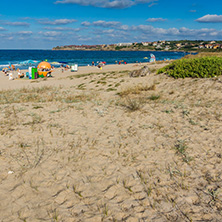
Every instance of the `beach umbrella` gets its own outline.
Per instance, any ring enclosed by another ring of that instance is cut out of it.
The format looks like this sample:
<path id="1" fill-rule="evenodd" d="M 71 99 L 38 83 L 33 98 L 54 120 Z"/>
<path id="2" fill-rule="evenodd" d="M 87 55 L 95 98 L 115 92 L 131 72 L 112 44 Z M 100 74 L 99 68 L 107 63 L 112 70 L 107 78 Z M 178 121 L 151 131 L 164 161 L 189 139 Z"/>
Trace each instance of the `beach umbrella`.
<path id="1" fill-rule="evenodd" d="M 62 63 L 56 62 L 51 62 L 51 65 L 60 65 Z"/>

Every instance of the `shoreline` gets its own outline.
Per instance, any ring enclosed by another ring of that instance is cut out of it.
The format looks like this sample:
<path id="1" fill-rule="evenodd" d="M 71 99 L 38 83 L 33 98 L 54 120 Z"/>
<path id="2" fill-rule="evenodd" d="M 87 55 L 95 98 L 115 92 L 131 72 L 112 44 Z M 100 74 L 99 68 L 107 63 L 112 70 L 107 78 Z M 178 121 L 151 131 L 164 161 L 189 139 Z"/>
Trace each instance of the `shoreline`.
<path id="1" fill-rule="evenodd" d="M 52 79 L 51 77 L 47 78 L 29 79 L 25 79 L 21 78 L 22 79 L 16 79 L 18 71 L 13 71 L 14 80 L 9 81 L 9 77 L 4 75 L 4 74 L 1 70 L 0 74 L 0 90 L 16 89 L 26 87 L 28 87 L 33 86 L 31 87 L 50 85 L 57 85 L 57 86 L 61 84 L 63 85 L 70 84 L 67 80 L 63 80 L 71 76 L 75 76 L 93 73 L 99 74 L 109 72 L 116 72 L 127 71 L 129 72 L 140 68 L 146 65 L 150 68 L 152 69 L 156 69 L 161 68 L 161 67 L 166 65 L 167 63 L 156 64 L 142 63 L 129 63 L 131 64 L 127 64 L 115 65 L 117 64 L 110 65 L 106 65 L 101 69 L 100 69 L 95 66 L 79 66 L 77 72 L 73 72 L 69 69 L 66 71 L 62 72 L 61 68 L 55 68 L 52 73 Z M 24 73 L 28 71 L 26 68 L 22 73 L 24 72 Z"/>
<path id="2" fill-rule="evenodd" d="M 146 51 L 155 52 L 175 52 L 190 53 L 200 53 L 196 51 L 188 51 L 172 50 L 166 50 L 168 51 L 163 50 L 159 50 L 145 49 L 139 50 L 137 49 L 133 50 L 135 49 L 129 50 L 130 49 L 124 50 L 107 50 L 97 49 L 99 50 L 93 49 L 94 50 L 88 49 L 50 49 L 53 51 L 96 51 L 96 52 L 100 51 L 115 52 L 148 52 Z"/>

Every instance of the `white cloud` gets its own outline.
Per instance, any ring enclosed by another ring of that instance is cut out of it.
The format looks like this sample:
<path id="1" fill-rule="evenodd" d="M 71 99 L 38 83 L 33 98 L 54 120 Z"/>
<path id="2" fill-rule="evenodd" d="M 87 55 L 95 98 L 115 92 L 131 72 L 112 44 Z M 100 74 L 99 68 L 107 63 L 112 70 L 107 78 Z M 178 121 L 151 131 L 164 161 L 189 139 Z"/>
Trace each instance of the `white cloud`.
<path id="1" fill-rule="evenodd" d="M 152 6 L 157 5 L 157 3 L 156 2 L 152 2 L 148 7 L 154 7 Z"/>
<path id="2" fill-rule="evenodd" d="M 99 21 L 95 21 L 91 23 L 87 21 L 82 22 L 81 25 L 84 26 L 94 26 L 101 27 L 105 28 L 116 27 L 121 25 L 121 23 L 117 21 L 109 21 L 97 20 Z"/>
<path id="3" fill-rule="evenodd" d="M 48 25 L 64 25 L 76 22 L 78 20 L 72 19 L 59 19 L 52 21 L 51 21 L 47 19 L 40 19 L 37 21 L 41 24 Z"/>
<path id="4" fill-rule="evenodd" d="M 62 32 L 52 31 L 44 32 L 40 31 L 39 34 L 44 36 L 47 37 L 57 37 L 62 35 Z"/>
<path id="5" fill-rule="evenodd" d="M 90 26 L 92 24 L 90 22 L 86 21 L 85 21 L 81 23 L 81 25 L 86 26 Z"/>
<path id="6" fill-rule="evenodd" d="M 156 28 L 155 27 L 148 25 L 139 25 L 137 26 L 133 26 L 129 28 L 130 32 L 131 33 L 136 31 L 138 36 L 138 33 L 143 36 L 147 36 L 147 38 L 151 38 L 154 40 L 163 39 L 173 39 L 171 40 L 180 39 L 200 39 L 203 37 L 206 39 L 212 39 L 212 35 L 215 38 L 220 39 L 222 35 L 222 30 L 210 29 L 205 28 L 201 29 L 190 29 L 185 27 L 177 28 L 168 28 L 170 29 Z"/>
<path id="7" fill-rule="evenodd" d="M 158 1 L 159 0 L 59 0 L 54 3 L 56 4 L 76 4 L 84 6 L 90 6 L 102 8 L 120 8 L 118 9 L 126 8 L 139 4 L 153 3 L 154 2 Z"/>
<path id="8" fill-rule="evenodd" d="M 80 28 L 76 28 L 62 27 L 44 27 L 45 30 L 60 31 L 77 31 L 75 32 L 82 30 Z"/>
<path id="9" fill-rule="evenodd" d="M 114 21 L 110 21 L 108 22 L 101 20 L 97 21 L 96 21 L 92 23 L 94 26 L 98 26 L 106 28 L 109 27 L 115 27 L 121 24 L 119 23 L 121 22 Z"/>
<path id="10" fill-rule="evenodd" d="M 168 19 L 158 18 L 150 18 L 145 21 L 152 22 L 163 22 L 167 20 Z"/>
<path id="11" fill-rule="evenodd" d="M 99 29 L 96 29 L 92 32 L 95 34 L 102 35 L 103 34 L 108 35 L 113 34 L 125 36 L 123 35 L 130 35 L 126 32 L 121 30 L 111 29 L 107 29 L 103 30 Z"/>
<path id="12" fill-rule="evenodd" d="M 22 17 L 21 20 L 33 20 L 33 18 L 29 17 Z"/>
<path id="13" fill-rule="evenodd" d="M 217 36 L 218 34 L 218 32 L 214 31 L 209 34 L 212 36 Z"/>
<path id="14" fill-rule="evenodd" d="M 110 40 L 117 42 L 118 38 L 121 42 L 121 38 L 126 39 L 130 42 L 136 39 L 139 41 L 139 39 L 146 39 L 152 41 L 163 39 L 175 40 L 176 39 L 212 39 L 212 37 L 215 39 L 221 39 L 222 30 L 210 29 L 190 29 L 185 27 L 177 28 L 173 27 L 167 29 L 159 27 L 155 27 L 151 25 L 139 25 L 135 26 L 135 25 L 130 26 L 121 24 L 120 22 L 115 22 L 97 21 L 95 22 L 83 22 L 88 26 L 95 27 L 97 28 L 88 32 L 88 36 L 96 35 L 100 35 L 105 41 Z"/>
<path id="15" fill-rule="evenodd" d="M 90 37 L 80 37 L 78 40 L 78 41 L 87 42 L 93 39 Z"/>
<path id="16" fill-rule="evenodd" d="M 129 29 L 129 26 L 127 25 L 122 25 L 118 28 L 121 30 L 125 30 L 125 31 Z"/>
<path id="17" fill-rule="evenodd" d="M 29 36 L 27 35 L 32 35 L 34 33 L 31 31 L 18 31 L 20 32 L 16 32 L 20 35 L 24 35 Z"/>
<path id="18" fill-rule="evenodd" d="M 5 25 L 12 26 L 26 26 L 24 27 L 30 26 L 30 24 L 25 22 L 17 22 L 3 21 L 1 19 L 0 23 Z"/>
<path id="19" fill-rule="evenodd" d="M 207 14 L 209 15 L 206 15 L 202 17 L 197 19 L 196 21 L 202 23 L 222 23 L 222 15 L 213 15 Z"/>
<path id="20" fill-rule="evenodd" d="M 0 27 L 0 31 L 6 31 L 6 29 L 2 27 Z"/>

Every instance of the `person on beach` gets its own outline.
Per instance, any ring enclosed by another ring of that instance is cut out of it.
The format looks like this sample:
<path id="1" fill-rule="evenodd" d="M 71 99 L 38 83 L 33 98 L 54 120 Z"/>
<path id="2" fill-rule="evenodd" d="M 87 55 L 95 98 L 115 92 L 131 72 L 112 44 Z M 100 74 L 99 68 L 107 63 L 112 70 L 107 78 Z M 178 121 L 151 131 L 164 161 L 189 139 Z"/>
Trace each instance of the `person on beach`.
<path id="1" fill-rule="evenodd" d="M 92 62 L 92 66 L 96 65 L 95 64 L 93 60 Z"/>
<path id="2" fill-rule="evenodd" d="M 62 64 L 60 67 L 63 74 L 64 71 L 64 68 Z"/>
<path id="3" fill-rule="evenodd" d="M 21 73 L 19 69 L 17 70 L 18 72 L 18 78 L 21 78 Z"/>
<path id="4" fill-rule="evenodd" d="M 18 78 L 23 78 L 24 77 L 24 73 L 21 73 L 19 69 L 18 74 Z"/>
<path id="5" fill-rule="evenodd" d="M 14 80 L 13 73 L 9 73 L 9 80 Z"/>
<path id="6" fill-rule="evenodd" d="M 6 77 L 8 74 L 8 69 L 7 68 L 3 68 L 2 71 L 2 73 L 3 71 Z"/>

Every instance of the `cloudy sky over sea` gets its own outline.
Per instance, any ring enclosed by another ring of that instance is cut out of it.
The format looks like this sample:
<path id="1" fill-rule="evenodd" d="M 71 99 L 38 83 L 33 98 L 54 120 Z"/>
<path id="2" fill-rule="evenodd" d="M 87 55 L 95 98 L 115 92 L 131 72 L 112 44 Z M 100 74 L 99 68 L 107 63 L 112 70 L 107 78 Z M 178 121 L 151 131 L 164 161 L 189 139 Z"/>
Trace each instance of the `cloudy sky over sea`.
<path id="1" fill-rule="evenodd" d="M 63 45 L 84 44 L 108 44 L 122 42 L 136 42 L 162 40 L 179 40 L 183 39 L 198 40 L 222 40 L 222 2 L 218 0 L 207 1 L 205 0 L 188 0 L 184 1 L 176 0 L 81 0 L 40 0 L 36 1 L 26 0 L 0 0 L 0 49 L 49 49 L 55 46 Z"/>

